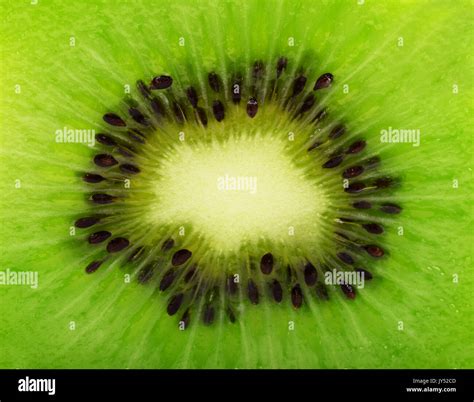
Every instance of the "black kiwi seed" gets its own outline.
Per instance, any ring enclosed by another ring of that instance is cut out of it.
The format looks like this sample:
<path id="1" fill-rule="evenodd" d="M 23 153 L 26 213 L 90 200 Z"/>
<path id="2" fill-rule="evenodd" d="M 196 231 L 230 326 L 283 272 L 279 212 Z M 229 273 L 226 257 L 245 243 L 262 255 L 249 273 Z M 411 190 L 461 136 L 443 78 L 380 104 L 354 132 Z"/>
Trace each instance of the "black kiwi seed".
<path id="1" fill-rule="evenodd" d="M 261 259 L 260 264 L 261 271 L 262 273 L 267 275 L 271 273 L 273 269 L 274 260 L 273 257 L 274 256 L 270 253 L 266 253 L 268 254 L 263 255 Z"/>
<path id="2" fill-rule="evenodd" d="M 184 281 L 185 283 L 189 283 L 189 282 L 194 276 L 196 272 L 196 268 L 194 265 L 192 268 L 188 270 L 189 271 L 185 274 Z"/>
<path id="3" fill-rule="evenodd" d="M 214 100 L 213 103 L 212 107 L 214 115 L 217 121 L 219 122 L 223 120 L 225 116 L 224 106 L 220 100 Z"/>
<path id="4" fill-rule="evenodd" d="M 384 250 L 380 247 L 376 245 L 365 245 L 364 248 L 368 254 L 375 258 L 380 258 L 385 254 Z"/>
<path id="5" fill-rule="evenodd" d="M 128 247 L 130 243 L 128 239 L 122 237 L 118 237 L 113 239 L 108 243 L 107 248 L 107 252 L 111 253 L 115 253 L 121 251 L 127 247 Z"/>
<path id="6" fill-rule="evenodd" d="M 314 90 L 317 90 L 329 87 L 332 84 L 334 76 L 330 73 L 324 73 L 326 74 L 322 74 L 317 80 L 314 87 Z"/>
<path id="7" fill-rule="evenodd" d="M 305 282 L 308 286 L 312 286 L 316 283 L 317 279 L 317 271 L 314 266 L 310 263 L 309 262 L 305 265 L 304 274 Z"/>
<path id="8" fill-rule="evenodd" d="M 344 189 L 345 192 L 350 193 L 358 193 L 365 189 L 366 185 L 362 182 L 357 182 L 349 184 L 349 186 Z"/>
<path id="9" fill-rule="evenodd" d="M 194 108 L 196 108 L 198 103 L 198 96 L 197 92 L 195 88 L 191 86 L 187 88 L 186 93 L 188 99 L 191 104 Z"/>
<path id="10" fill-rule="evenodd" d="M 99 193 L 97 194 L 93 194 L 92 196 L 92 200 L 94 203 L 101 204 L 109 204 L 113 202 L 117 197 L 106 194 Z"/>
<path id="11" fill-rule="evenodd" d="M 355 271 L 361 273 L 363 276 L 365 281 L 366 280 L 371 280 L 373 277 L 373 275 L 368 271 L 362 268 L 356 268 Z"/>
<path id="12" fill-rule="evenodd" d="M 351 144 L 346 152 L 348 154 L 355 154 L 361 152 L 366 146 L 366 142 L 363 140 L 359 140 Z"/>
<path id="13" fill-rule="evenodd" d="M 342 222 L 357 222 L 354 219 L 342 217 L 337 218 Z"/>
<path id="14" fill-rule="evenodd" d="M 357 201 L 352 204 L 354 208 L 359 209 L 370 209 L 372 205 L 371 204 L 370 202 L 366 201 Z"/>
<path id="15" fill-rule="evenodd" d="M 352 299 L 354 299 L 356 295 L 356 293 L 355 289 L 352 285 L 348 284 L 342 284 L 340 285 L 341 289 L 347 298 Z"/>
<path id="16" fill-rule="evenodd" d="M 322 142 L 318 141 L 316 141 L 306 150 L 309 152 L 317 148 L 321 145 L 322 145 Z"/>
<path id="17" fill-rule="evenodd" d="M 104 145 L 109 146 L 113 146 L 117 145 L 116 141 L 114 139 L 107 135 L 105 134 L 99 133 L 95 135 L 95 137 L 96 141 Z"/>
<path id="18" fill-rule="evenodd" d="M 233 295 L 237 292 L 238 288 L 238 286 L 234 279 L 234 275 L 229 275 L 226 282 L 226 288 L 228 292 L 232 295 Z"/>
<path id="19" fill-rule="evenodd" d="M 159 285 L 159 289 L 162 291 L 164 291 L 170 287 L 176 277 L 176 272 L 172 269 L 171 269 L 167 271 L 162 278 Z"/>
<path id="20" fill-rule="evenodd" d="M 375 181 L 374 184 L 377 188 L 386 188 L 393 184 L 393 179 L 389 177 L 383 177 L 385 178 L 380 178 Z"/>
<path id="21" fill-rule="evenodd" d="M 338 236 L 342 238 L 347 240 L 351 240 L 348 236 L 340 232 L 336 231 L 334 233 Z"/>
<path id="22" fill-rule="evenodd" d="M 233 311 L 229 306 L 226 311 L 230 322 L 233 323 L 235 323 L 236 319 L 235 315 Z"/>
<path id="23" fill-rule="evenodd" d="M 144 98 L 149 98 L 151 95 L 151 93 L 146 85 L 142 80 L 138 80 L 136 84 L 137 88 Z"/>
<path id="24" fill-rule="evenodd" d="M 301 93 L 303 90 L 305 86 L 307 79 L 305 76 L 300 76 L 296 78 L 295 79 L 293 83 L 293 90 L 292 97 L 294 97 Z"/>
<path id="25" fill-rule="evenodd" d="M 123 164 L 119 166 L 119 167 L 122 172 L 132 174 L 138 174 L 140 171 L 141 170 L 137 167 L 133 165 L 129 164 Z"/>
<path id="26" fill-rule="evenodd" d="M 75 227 L 80 228 L 87 228 L 92 226 L 99 222 L 100 218 L 96 217 L 82 217 L 84 218 L 79 218 L 79 219 L 75 221 Z"/>
<path id="27" fill-rule="evenodd" d="M 256 99 L 257 98 L 252 97 L 248 100 L 247 105 L 247 112 L 248 116 L 252 118 L 256 116 L 258 109 L 258 103 Z"/>
<path id="28" fill-rule="evenodd" d="M 83 180 L 86 182 L 91 183 L 97 183 L 101 182 L 106 179 L 102 176 L 98 174 L 89 173 L 85 173 L 83 176 Z"/>
<path id="29" fill-rule="evenodd" d="M 119 163 L 117 161 L 112 155 L 106 154 L 99 154 L 94 156 L 94 162 L 97 166 L 102 167 L 110 167 L 115 165 Z"/>
<path id="30" fill-rule="evenodd" d="M 97 244 L 102 242 L 109 238 L 112 234 L 110 232 L 106 231 L 99 231 L 89 235 L 88 240 L 89 243 L 92 244 Z"/>
<path id="31" fill-rule="evenodd" d="M 170 239 L 165 240 L 162 245 L 161 250 L 163 251 L 167 251 L 171 249 L 174 245 L 174 240 L 172 238 L 168 238 Z"/>
<path id="32" fill-rule="evenodd" d="M 383 227 L 381 225 L 374 223 L 370 223 L 366 224 L 363 224 L 362 227 L 368 232 L 374 234 L 382 234 L 384 231 Z"/>
<path id="33" fill-rule="evenodd" d="M 287 266 L 286 278 L 287 282 L 291 282 L 293 279 L 293 271 L 290 265 Z"/>
<path id="34" fill-rule="evenodd" d="M 204 307 L 203 317 L 203 321 L 205 325 L 210 325 L 214 321 L 215 311 L 213 306 L 208 304 Z"/>
<path id="35" fill-rule="evenodd" d="M 144 247 L 143 246 L 139 246 L 131 253 L 128 259 L 128 261 L 135 261 L 139 259 L 142 255 L 144 250 Z"/>
<path id="36" fill-rule="evenodd" d="M 313 94 L 308 94 L 303 101 L 303 103 L 299 111 L 301 114 L 306 112 L 312 108 L 314 106 L 315 102 L 315 98 Z"/>
<path id="37" fill-rule="evenodd" d="M 142 125 L 147 126 L 149 125 L 148 119 L 136 108 L 129 108 L 128 112 L 133 119 L 133 120 Z"/>
<path id="38" fill-rule="evenodd" d="M 380 157 L 376 156 L 375 156 L 363 161 L 363 163 L 367 166 L 365 167 L 371 168 L 379 164 L 381 160 L 380 161 Z"/>
<path id="39" fill-rule="evenodd" d="M 155 97 L 150 100 L 150 104 L 152 109 L 155 113 L 157 115 L 161 117 L 166 115 L 166 111 L 165 107 L 162 102 L 157 98 Z"/>
<path id="40" fill-rule="evenodd" d="M 398 214 L 401 212 L 402 208 L 399 206 L 395 204 L 383 204 L 380 208 L 381 211 L 385 213 L 392 214 Z"/>
<path id="41" fill-rule="evenodd" d="M 275 280 L 273 280 L 273 281 L 270 286 L 271 286 L 272 293 L 274 300 L 278 303 L 280 303 L 282 301 L 283 297 L 283 290 L 281 285 L 279 281 Z"/>
<path id="42" fill-rule="evenodd" d="M 113 126 L 122 127 L 126 126 L 126 124 L 124 120 L 121 117 L 114 113 L 105 113 L 107 114 L 103 115 L 103 120 L 107 123 Z"/>
<path id="43" fill-rule="evenodd" d="M 349 265 L 350 265 L 354 264 L 354 260 L 352 256 L 349 254 L 345 252 L 339 252 L 338 254 L 337 252 L 337 257 L 343 262 Z"/>
<path id="44" fill-rule="evenodd" d="M 117 147 L 116 149 L 118 153 L 125 157 L 130 158 L 134 157 L 133 156 L 132 151 L 130 149 L 122 147 Z"/>
<path id="45" fill-rule="evenodd" d="M 231 89 L 232 99 L 233 103 L 239 103 L 241 99 L 241 91 L 242 79 L 239 77 L 233 80 Z"/>
<path id="46" fill-rule="evenodd" d="M 173 102 L 172 107 L 172 109 L 177 121 L 182 124 L 185 121 L 186 117 L 185 113 L 183 109 L 177 102 Z"/>
<path id="47" fill-rule="evenodd" d="M 167 307 L 167 311 L 168 315 L 172 316 L 177 313 L 177 312 L 181 306 L 184 298 L 184 294 L 183 293 L 179 293 L 179 294 L 173 296 L 169 302 Z"/>
<path id="48" fill-rule="evenodd" d="M 190 322 L 190 312 L 189 307 L 184 313 L 181 318 L 180 321 L 180 327 L 182 324 L 183 328 L 184 329 L 185 329 L 189 326 Z"/>
<path id="49" fill-rule="evenodd" d="M 153 78 L 150 85 L 151 89 L 155 89 L 157 90 L 169 88 L 172 85 L 173 81 L 172 77 L 164 75 L 160 75 Z"/>
<path id="50" fill-rule="evenodd" d="M 220 88 L 220 78 L 216 73 L 212 72 L 208 74 L 208 81 L 209 85 L 214 92 L 219 92 Z"/>
<path id="51" fill-rule="evenodd" d="M 329 138 L 333 140 L 338 138 L 342 136 L 345 133 L 346 129 L 344 125 L 336 125 L 331 131 L 329 135 Z"/>
<path id="52" fill-rule="evenodd" d="M 338 155 L 333 157 L 327 161 L 321 166 L 324 168 L 334 168 L 340 165 L 342 162 L 344 158 L 342 155 Z"/>
<path id="53" fill-rule="evenodd" d="M 206 113 L 204 109 L 200 107 L 197 107 L 195 111 L 196 114 L 203 126 L 207 126 L 208 122 L 207 114 Z"/>
<path id="54" fill-rule="evenodd" d="M 257 305 L 259 302 L 259 294 L 258 289 L 256 285 L 252 279 L 249 279 L 248 282 L 248 295 L 249 299 L 252 304 Z"/>
<path id="55" fill-rule="evenodd" d="M 136 130 L 132 130 L 127 132 L 128 135 L 131 140 L 144 144 L 146 142 L 144 137 L 143 134 L 142 134 Z"/>
<path id="56" fill-rule="evenodd" d="M 153 267 L 154 266 L 148 265 L 141 269 L 138 274 L 137 279 L 140 284 L 144 284 L 148 282 L 152 277 L 154 272 Z"/>
<path id="57" fill-rule="evenodd" d="M 186 249 L 180 249 L 174 253 L 172 257 L 172 261 L 171 261 L 173 266 L 178 266 L 183 264 L 192 257 L 192 252 Z"/>
<path id="58" fill-rule="evenodd" d="M 277 78 L 279 78 L 284 70 L 286 69 L 288 61 L 287 58 L 283 57 L 280 57 L 277 62 L 276 68 L 277 74 Z"/>
<path id="59" fill-rule="evenodd" d="M 103 261 L 93 261 L 86 267 L 85 272 L 89 274 L 95 272 L 99 268 Z"/>
<path id="60" fill-rule="evenodd" d="M 291 300 L 294 307 L 297 308 L 297 309 L 301 307 L 303 302 L 303 296 L 301 288 L 299 284 L 297 284 L 292 288 L 291 293 Z"/>
<path id="61" fill-rule="evenodd" d="M 344 178 L 353 178 L 358 176 L 364 172 L 364 168 L 361 166 L 352 166 L 346 169 L 345 169 L 341 176 Z"/>

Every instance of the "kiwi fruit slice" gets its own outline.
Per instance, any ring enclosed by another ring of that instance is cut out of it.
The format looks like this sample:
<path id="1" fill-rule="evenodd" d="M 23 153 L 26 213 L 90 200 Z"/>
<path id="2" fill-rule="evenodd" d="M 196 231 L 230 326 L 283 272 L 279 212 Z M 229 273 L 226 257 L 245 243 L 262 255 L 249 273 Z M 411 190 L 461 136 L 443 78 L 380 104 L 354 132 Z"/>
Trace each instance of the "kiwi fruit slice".
<path id="1" fill-rule="evenodd" d="M 237 2 L 120 3 L 104 1 L 95 5 L 34 1 L 20 5 L 2 4 L 7 17 L 2 27 L 2 146 L 2 278 L 27 271 L 37 273 L 38 287 L 2 284 L 1 327 L 6 329 L 0 355 L 1 367 L 169 367 L 218 368 L 473 367 L 473 353 L 463 348 L 472 333 L 471 210 L 472 42 L 472 25 L 468 18 L 471 3 L 409 2 L 260 2 L 243 6 Z"/>
<path id="2" fill-rule="evenodd" d="M 360 276 L 372 280 L 372 274 L 364 267 L 385 256 L 385 250 L 379 243 L 384 230 L 385 215 L 398 215 L 403 207 L 393 201 L 397 179 L 381 172 L 379 156 L 371 153 L 365 139 L 359 135 L 345 140 L 347 127 L 339 121 L 333 121 L 323 99 L 334 81 L 333 74 L 312 71 L 284 55 L 268 61 L 258 60 L 225 75 L 212 70 L 182 88 L 172 76 L 159 74 L 147 81 L 137 80 L 135 91 L 125 97 L 118 112 L 106 112 L 102 117 L 105 132 L 94 135 L 100 149 L 93 157 L 93 165 L 82 176 L 91 205 L 75 223 L 96 252 L 84 270 L 90 274 L 125 257 L 140 284 L 152 282 L 159 291 L 169 293 L 166 314 L 180 316 L 179 329 L 186 329 L 193 320 L 209 325 L 224 314 L 232 324 L 237 321 L 244 298 L 252 305 L 259 305 L 265 298 L 276 303 L 288 302 L 295 309 L 301 308 L 305 300 L 328 294 L 324 278 L 332 271 L 343 294 L 351 300 L 356 297 L 356 287 L 345 278 Z"/>

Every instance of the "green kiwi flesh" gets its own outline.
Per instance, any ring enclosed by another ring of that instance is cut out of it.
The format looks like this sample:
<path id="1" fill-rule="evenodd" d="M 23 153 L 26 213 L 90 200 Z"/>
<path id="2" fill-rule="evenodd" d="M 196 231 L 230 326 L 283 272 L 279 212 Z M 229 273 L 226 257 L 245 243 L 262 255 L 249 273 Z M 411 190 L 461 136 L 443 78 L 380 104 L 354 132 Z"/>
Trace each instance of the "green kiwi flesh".
<path id="1" fill-rule="evenodd" d="M 124 99 L 119 111 L 103 114 L 104 130 L 94 136 L 102 150 L 93 157 L 93 166 L 82 176 L 93 207 L 87 215 L 78 219 L 75 224 L 94 249 L 94 258 L 84 269 L 90 274 L 122 256 L 133 265 L 132 276 L 142 283 L 152 282 L 159 291 L 168 293 L 167 314 L 179 317 L 179 328 L 186 329 L 197 316 L 208 326 L 222 313 L 235 324 L 243 298 L 257 306 L 263 297 L 299 309 L 308 298 L 328 299 L 327 285 L 337 285 L 348 299 L 355 299 L 356 290 L 373 277 L 366 268 L 387 254 L 378 242 L 384 231 L 384 216 L 401 213 L 402 207 L 391 199 L 397 180 L 379 173 L 380 158 L 369 150 L 365 138 L 347 135 L 343 122 L 332 120 L 324 99 L 335 78 L 331 73 L 312 72 L 282 55 L 269 63 L 258 59 L 243 71 L 228 72 L 226 80 L 213 70 L 185 88 L 175 83 L 185 81 L 159 73 L 146 82 L 138 79 L 135 91 Z"/>
<path id="2" fill-rule="evenodd" d="M 171 367 L 218 368 L 473 367 L 474 356 L 467 348 L 472 334 L 471 178 L 472 150 L 472 43 L 459 39 L 472 37 L 468 1 L 454 6 L 440 2 L 342 2 L 310 4 L 306 1 L 249 3 L 202 1 L 111 3 L 106 1 L 73 3 L 41 1 L 2 5 L 1 49 L 6 56 L 1 68 L 2 176 L 1 273 L 31 271 L 38 273 L 39 287 L 0 285 L 0 367 Z M 217 191 L 217 178 L 227 175 L 259 176 L 256 194 L 270 209 L 252 202 L 250 191 Z M 380 131 L 389 128 L 420 128 L 421 144 L 381 142 Z M 333 271 L 363 272 L 364 288 L 325 284 L 325 273 Z M 68 129 L 95 129 L 95 143 L 56 141 Z M 364 182 L 360 193 L 344 192 L 344 176 L 360 172 L 359 165 L 365 171 L 347 182 Z M 200 177 L 212 177 L 214 198 L 198 197 Z M 241 73 L 243 82 L 240 102 L 234 104 L 232 80 Z M 317 79 L 328 72 L 334 77 L 329 87 L 313 90 Z M 143 88 L 164 104 L 164 113 L 158 116 Z M 159 286 L 171 268 L 179 273 L 165 291 Z M 308 78 L 301 93 L 292 96 L 296 77 Z M 248 199 L 249 205 L 240 211 L 227 197 Z M 376 245 L 385 254 L 378 259 L 362 246 Z M 93 194 L 115 196 L 109 204 L 95 202 Z M 228 277 L 239 274 L 236 293 L 230 293 Z M 208 77 L 211 72 L 223 81 L 216 92 Z M 346 153 L 362 139 L 366 147 L 359 153 Z M 304 99 L 313 93 L 315 103 L 305 113 Z M 259 168 L 259 173 L 238 173 L 250 164 Z M 330 138 L 333 128 L 346 127 L 341 137 Z M 256 61 L 265 67 L 265 75 L 254 75 Z M 278 78 L 278 62 L 283 56 L 288 62 Z M 222 218 L 226 201 L 231 206 L 228 220 Z M 280 193 L 265 191 L 264 178 Z M 123 146 L 106 146 L 108 135 Z M 149 119 L 148 127 L 137 110 Z M 111 113 L 124 121 L 122 127 Z"/>

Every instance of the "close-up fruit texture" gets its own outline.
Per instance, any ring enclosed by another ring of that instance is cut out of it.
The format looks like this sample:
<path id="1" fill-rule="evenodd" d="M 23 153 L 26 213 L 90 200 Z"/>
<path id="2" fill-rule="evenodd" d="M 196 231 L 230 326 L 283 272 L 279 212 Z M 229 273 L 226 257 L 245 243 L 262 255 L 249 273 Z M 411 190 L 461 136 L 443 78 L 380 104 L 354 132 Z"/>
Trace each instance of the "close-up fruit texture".
<path id="1" fill-rule="evenodd" d="M 1 153 L 0 368 L 470 368 L 474 367 L 472 244 L 473 10 L 471 1 L 276 0 L 80 1 L 37 0 L 1 1 Z"/>

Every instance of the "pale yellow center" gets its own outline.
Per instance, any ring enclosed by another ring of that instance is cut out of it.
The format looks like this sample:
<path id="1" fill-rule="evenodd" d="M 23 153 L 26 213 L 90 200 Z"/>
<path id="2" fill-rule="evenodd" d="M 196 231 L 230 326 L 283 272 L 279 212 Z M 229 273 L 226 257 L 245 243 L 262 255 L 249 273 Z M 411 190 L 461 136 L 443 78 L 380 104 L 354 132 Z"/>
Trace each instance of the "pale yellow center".
<path id="1" fill-rule="evenodd" d="M 200 145 L 183 142 L 168 157 L 160 168 L 160 178 L 156 184 L 157 207 L 154 211 L 154 218 L 159 222 L 171 223 L 176 226 L 183 224 L 191 224 L 193 230 L 205 236 L 215 249 L 223 252 L 236 251 L 245 242 L 257 243 L 263 239 L 288 242 L 295 233 L 310 232 L 311 228 L 317 226 L 326 204 L 326 199 L 320 187 L 313 180 L 306 177 L 303 170 L 295 166 L 285 150 L 285 140 L 263 138 L 257 135 L 250 138 L 242 137 L 229 139 L 224 142 L 214 142 Z"/>

